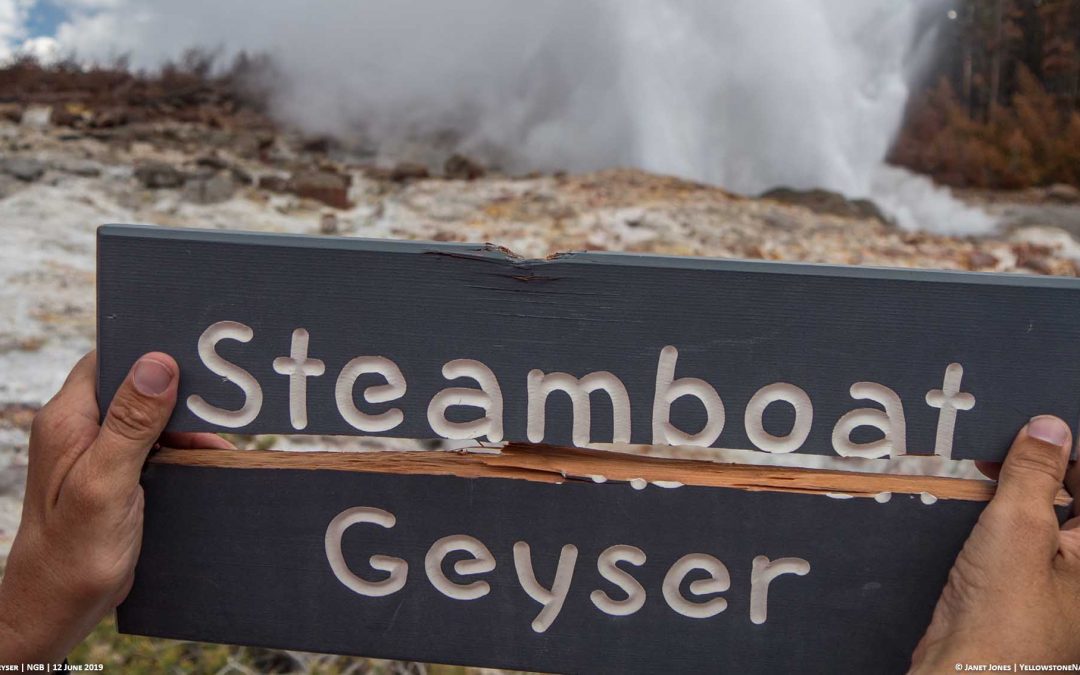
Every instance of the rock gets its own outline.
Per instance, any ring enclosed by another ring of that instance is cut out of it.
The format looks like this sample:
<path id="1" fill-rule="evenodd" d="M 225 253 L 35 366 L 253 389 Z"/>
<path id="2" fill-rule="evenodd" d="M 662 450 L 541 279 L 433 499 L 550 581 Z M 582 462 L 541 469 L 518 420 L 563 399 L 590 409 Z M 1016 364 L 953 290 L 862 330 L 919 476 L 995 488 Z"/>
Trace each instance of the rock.
<path id="1" fill-rule="evenodd" d="M 344 209 L 349 209 L 348 192 L 351 181 L 350 176 L 326 170 L 308 170 L 295 173 L 290 182 L 291 191 L 299 197 L 314 200 L 335 208 Z"/>
<path id="2" fill-rule="evenodd" d="M 332 235 L 340 233 L 340 225 L 337 217 L 334 212 L 325 212 L 320 216 L 319 231 L 320 233 L 326 235 Z"/>
<path id="3" fill-rule="evenodd" d="M 783 187 L 778 187 L 761 194 L 760 198 L 804 207 L 817 213 L 857 219 L 874 219 L 884 222 L 888 221 L 877 206 L 871 201 L 867 199 L 850 199 L 841 194 L 823 189 L 800 190 Z"/>
<path id="4" fill-rule="evenodd" d="M 454 232 L 439 228 L 435 232 L 430 238 L 434 241 L 445 242 L 460 241 L 459 236 Z"/>
<path id="5" fill-rule="evenodd" d="M 219 156 L 215 154 L 210 154 L 208 155 L 203 155 L 196 158 L 195 162 L 197 166 L 211 169 L 215 171 L 221 170 L 227 168 L 228 166 L 227 162 Z"/>
<path id="6" fill-rule="evenodd" d="M 254 181 L 250 173 L 241 167 L 237 166 L 230 167 L 230 173 L 233 180 L 237 183 L 243 185 L 252 185 Z"/>
<path id="7" fill-rule="evenodd" d="M 29 431 L 34 417 L 40 409 L 40 406 L 36 404 L 19 402 L 5 402 L 0 404 L 0 426 L 4 426 Z"/>
<path id="8" fill-rule="evenodd" d="M 260 157 L 271 164 L 280 166 L 296 163 L 299 159 L 296 151 L 287 138 L 279 137 L 275 137 L 267 147 L 260 149 Z"/>
<path id="9" fill-rule="evenodd" d="M 9 175 L 0 173 L 0 199 L 5 198 L 17 192 L 25 186 L 25 183 L 16 179 Z"/>
<path id="10" fill-rule="evenodd" d="M 52 115 L 51 120 L 54 125 L 61 127 L 75 127 L 81 122 L 81 118 L 78 116 L 70 113 L 63 109 L 55 111 Z"/>
<path id="11" fill-rule="evenodd" d="M 1012 249 L 1016 257 L 1016 267 L 1031 270 L 1040 274 L 1050 275 L 1055 274 L 1053 262 L 1053 248 L 1045 245 L 1024 241 L 1012 245 Z"/>
<path id="12" fill-rule="evenodd" d="M 23 113 L 20 122 L 21 126 L 29 128 L 40 129 L 46 128 L 50 125 L 52 114 L 52 106 L 32 105 L 26 108 Z"/>
<path id="13" fill-rule="evenodd" d="M 4 102 L 6 103 L 0 103 L 0 118 L 17 124 L 21 121 L 23 113 L 23 106 L 18 103 Z"/>
<path id="14" fill-rule="evenodd" d="M 858 218 L 878 220 L 883 223 L 889 223 L 890 221 L 882 212 L 878 206 L 872 200 L 864 198 L 856 198 L 848 200 L 849 206 L 853 209 L 854 217 Z"/>
<path id="15" fill-rule="evenodd" d="M 183 172 L 164 162 L 152 160 L 138 162 L 134 170 L 134 177 L 145 187 L 151 189 L 178 188 L 184 184 L 186 177 Z"/>
<path id="16" fill-rule="evenodd" d="M 401 162 L 391 167 L 367 166 L 363 168 L 364 174 L 373 180 L 384 182 L 406 183 L 412 181 L 425 179 L 430 177 L 430 172 L 424 164 L 413 162 Z"/>
<path id="17" fill-rule="evenodd" d="M 761 216 L 763 224 L 768 227 L 787 232 L 791 232 L 799 230 L 802 226 L 800 220 L 788 213 L 772 212 L 766 212 Z"/>
<path id="18" fill-rule="evenodd" d="M 967 257 L 967 267 L 969 270 L 992 269 L 998 265 L 999 261 L 997 257 L 989 253 L 981 251 L 971 251 Z"/>
<path id="19" fill-rule="evenodd" d="M 1043 275 L 1056 275 L 1056 271 L 1052 259 L 1048 258 L 1029 258 L 1022 267 Z"/>
<path id="20" fill-rule="evenodd" d="M 389 172 L 387 177 L 390 181 L 398 183 L 429 178 L 429 172 L 427 167 L 421 164 L 412 162 L 402 162 L 393 167 Z"/>
<path id="21" fill-rule="evenodd" d="M 75 102 L 71 102 L 52 110 L 51 124 L 55 126 L 73 127 L 80 126 L 92 119 L 92 112 L 85 105 Z"/>
<path id="22" fill-rule="evenodd" d="M 1054 184 L 1048 187 L 1045 192 L 1045 196 L 1047 200 L 1060 203 L 1071 204 L 1080 203 L 1080 189 L 1072 185 L 1058 183 L 1060 184 Z"/>
<path id="23" fill-rule="evenodd" d="M 244 130 L 236 133 L 229 144 L 230 150 L 237 156 L 249 159 L 258 158 L 262 152 L 268 149 L 274 144 L 275 136 L 273 132 L 267 131 L 256 131 Z"/>
<path id="24" fill-rule="evenodd" d="M 34 182 L 41 178 L 45 171 L 45 165 L 41 162 L 33 159 L 20 157 L 8 157 L 0 160 L 0 171 L 16 178 L 21 181 L 28 182 Z"/>
<path id="25" fill-rule="evenodd" d="M 264 190 L 277 193 L 283 193 L 289 191 L 290 187 L 289 177 L 273 174 L 266 174 L 259 176 L 257 183 L 257 187 Z"/>
<path id="26" fill-rule="evenodd" d="M 206 205 L 223 202 L 231 198 L 236 191 L 236 187 L 229 173 L 219 172 L 206 176 L 199 176 L 189 179 L 184 185 L 182 196 L 185 200 L 193 203 Z"/>
<path id="27" fill-rule="evenodd" d="M 480 164 L 474 160 L 462 154 L 455 153 L 448 158 L 444 165 L 444 176 L 449 179 L 464 180 L 474 180 L 483 177 L 486 172 L 485 168 Z"/>
<path id="28" fill-rule="evenodd" d="M 82 177 L 97 177 L 101 175 L 103 166 L 99 163 L 94 161 L 74 158 L 60 160 L 55 166 L 56 169 L 62 172 Z"/>
<path id="29" fill-rule="evenodd" d="M 129 123 L 130 117 L 128 110 L 121 107 L 117 107 L 94 111 L 89 120 L 89 126 L 98 129 L 107 129 L 125 125 Z"/>
<path id="30" fill-rule="evenodd" d="M 254 181 L 252 176 L 248 171 L 224 158 L 216 152 L 199 156 L 195 159 L 195 163 L 199 170 L 204 172 L 206 177 L 215 172 L 227 171 L 232 182 L 243 185 L 252 185 Z M 278 191 L 287 189 L 284 184 Z"/>
<path id="31" fill-rule="evenodd" d="M 333 141 L 330 137 L 324 136 L 316 136 L 307 138 L 301 140 L 300 146 L 302 151 L 306 153 L 317 154 L 327 154 L 333 145 Z"/>

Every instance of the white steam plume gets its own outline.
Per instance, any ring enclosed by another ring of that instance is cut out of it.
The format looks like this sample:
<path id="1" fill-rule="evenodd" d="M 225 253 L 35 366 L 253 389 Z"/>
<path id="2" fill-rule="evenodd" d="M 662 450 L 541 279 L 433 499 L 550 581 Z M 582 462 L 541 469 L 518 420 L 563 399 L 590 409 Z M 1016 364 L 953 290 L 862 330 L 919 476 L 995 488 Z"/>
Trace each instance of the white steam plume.
<path id="1" fill-rule="evenodd" d="M 943 0 L 528 0 L 395 0 L 391 1 L 265 0 L 257 4 L 214 0 L 107 0 L 104 7 L 85 9 L 89 0 L 73 0 L 81 7 L 56 35 L 60 44 L 84 57 L 108 57 L 129 51 L 137 65 L 154 65 L 192 45 L 270 53 L 283 76 L 272 92 L 277 115 L 309 131 L 347 137 L 361 130 L 387 154 L 400 154 L 413 138 L 452 134 L 458 149 L 509 170 L 586 170 L 611 166 L 632 166 L 714 183 L 739 192 L 756 193 L 773 186 L 818 187 L 879 200 L 904 226 L 954 230 L 960 213 L 965 231 L 987 230 L 992 224 L 985 214 L 968 210 L 941 189 L 897 192 L 892 186 L 911 184 L 884 170 L 884 158 L 899 128 L 915 67 L 924 58 L 926 13 L 944 11 Z"/>

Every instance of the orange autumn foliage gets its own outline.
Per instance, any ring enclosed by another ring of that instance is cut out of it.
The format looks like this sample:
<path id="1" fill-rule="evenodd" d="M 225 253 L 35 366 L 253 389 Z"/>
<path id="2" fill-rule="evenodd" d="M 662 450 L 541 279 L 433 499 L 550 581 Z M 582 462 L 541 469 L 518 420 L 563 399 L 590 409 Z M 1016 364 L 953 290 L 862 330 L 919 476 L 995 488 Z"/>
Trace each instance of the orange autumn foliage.
<path id="1" fill-rule="evenodd" d="M 1080 186 L 1080 112 L 1064 110 L 1027 69 L 1020 67 L 1017 73 L 1017 88 L 1008 106 L 995 105 L 985 120 L 973 119 L 960 102 L 949 82 L 944 78 L 934 87 L 915 99 L 909 108 L 908 119 L 890 155 L 892 162 L 931 176 L 939 182 L 953 186 L 1010 189 L 1057 183 L 1064 183 Z"/>

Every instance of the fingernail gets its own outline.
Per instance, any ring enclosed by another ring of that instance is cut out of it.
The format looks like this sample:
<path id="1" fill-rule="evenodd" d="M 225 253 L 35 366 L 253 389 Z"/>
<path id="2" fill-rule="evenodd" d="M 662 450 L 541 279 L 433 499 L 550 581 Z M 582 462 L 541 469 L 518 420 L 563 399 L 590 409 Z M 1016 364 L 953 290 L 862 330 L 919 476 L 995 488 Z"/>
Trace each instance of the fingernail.
<path id="1" fill-rule="evenodd" d="M 1068 440 L 1070 432 L 1069 428 L 1064 422 L 1057 418 L 1052 416 L 1039 416 L 1031 419 L 1028 425 L 1028 436 L 1054 445 L 1061 446 Z"/>
<path id="2" fill-rule="evenodd" d="M 142 358 L 135 364 L 133 375 L 133 382 L 137 391 L 146 396 L 157 396 L 169 388 L 174 376 L 173 371 L 163 364 L 152 358 Z"/>

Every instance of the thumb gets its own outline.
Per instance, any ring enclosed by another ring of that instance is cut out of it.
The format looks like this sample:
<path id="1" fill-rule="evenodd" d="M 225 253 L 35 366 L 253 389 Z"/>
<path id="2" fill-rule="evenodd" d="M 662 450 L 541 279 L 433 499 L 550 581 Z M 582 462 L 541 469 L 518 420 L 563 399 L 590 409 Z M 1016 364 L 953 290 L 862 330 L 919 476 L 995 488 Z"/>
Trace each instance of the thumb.
<path id="1" fill-rule="evenodd" d="M 142 466 L 149 451 L 161 434 L 173 410 L 176 401 L 179 369 L 175 361 L 166 354 L 155 352 L 142 356 L 135 364 L 116 393 L 109 407 L 97 438 L 90 448 L 91 460 L 103 472 L 108 472 L 133 485 L 137 483 Z"/>
<path id="2" fill-rule="evenodd" d="M 1072 446 L 1072 434 L 1068 425 L 1057 417 L 1044 415 L 1032 418 L 1016 437 L 1001 468 L 995 503 L 1004 502 L 1009 508 L 1027 512 L 1053 515 L 1053 503 L 1058 492 L 1062 487 Z"/>

